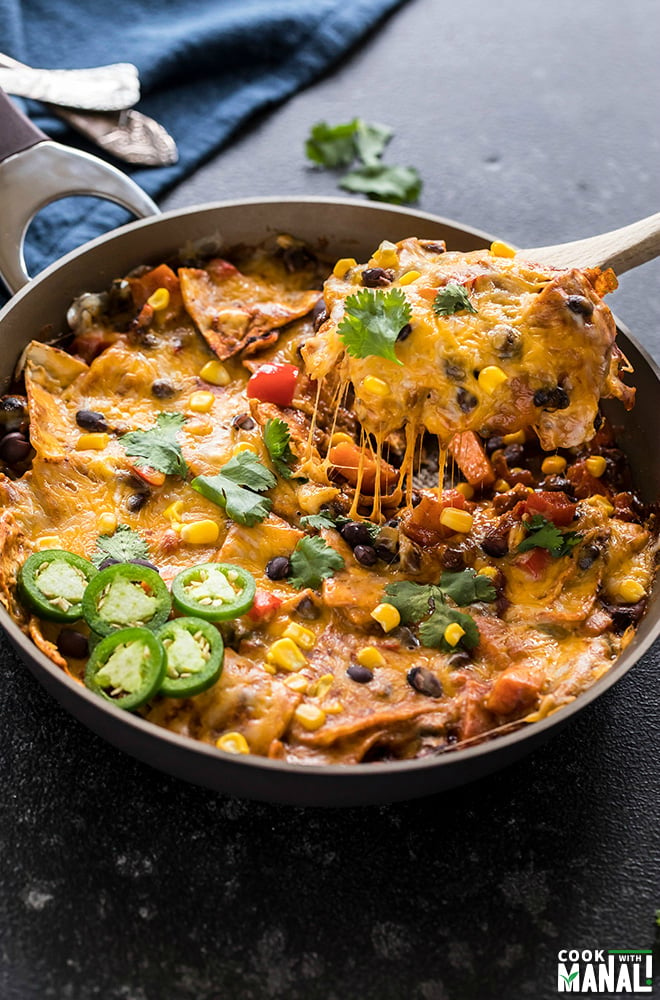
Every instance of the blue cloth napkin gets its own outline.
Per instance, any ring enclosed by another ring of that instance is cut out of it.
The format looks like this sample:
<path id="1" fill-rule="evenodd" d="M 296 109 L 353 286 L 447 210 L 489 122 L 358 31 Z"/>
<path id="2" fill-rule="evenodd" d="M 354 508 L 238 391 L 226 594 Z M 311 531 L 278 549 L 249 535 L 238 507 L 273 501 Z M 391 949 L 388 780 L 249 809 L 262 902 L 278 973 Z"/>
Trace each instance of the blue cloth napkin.
<path id="1" fill-rule="evenodd" d="M 78 68 L 116 62 L 133 62 L 139 69 L 142 93 L 138 109 L 162 122 L 178 143 L 179 163 L 162 168 L 131 168 L 115 162 L 155 199 L 185 177 L 226 142 L 233 132 L 254 113 L 276 104 L 322 74 L 404 0 L 159 0 L 0 0 L 0 51 L 32 66 L 48 68 Z M 77 199 L 51 205 L 39 215 L 31 227 L 26 256 L 30 272 L 34 274 L 60 255 L 128 219 L 125 212 L 110 203 Z M 35 102 L 24 102 L 33 120 L 52 138 L 103 155 Z"/>

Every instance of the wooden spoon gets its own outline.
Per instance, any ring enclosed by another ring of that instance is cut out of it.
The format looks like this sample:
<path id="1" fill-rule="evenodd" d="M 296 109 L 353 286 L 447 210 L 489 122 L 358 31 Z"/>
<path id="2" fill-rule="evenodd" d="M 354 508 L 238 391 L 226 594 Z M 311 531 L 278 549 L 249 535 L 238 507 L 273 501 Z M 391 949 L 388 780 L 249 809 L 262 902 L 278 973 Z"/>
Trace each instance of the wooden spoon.
<path id="1" fill-rule="evenodd" d="M 589 238 L 547 247 L 518 250 L 516 255 L 531 262 L 564 268 L 611 267 L 617 275 L 651 260 L 660 255 L 660 212 L 644 219 L 613 231 Z"/>

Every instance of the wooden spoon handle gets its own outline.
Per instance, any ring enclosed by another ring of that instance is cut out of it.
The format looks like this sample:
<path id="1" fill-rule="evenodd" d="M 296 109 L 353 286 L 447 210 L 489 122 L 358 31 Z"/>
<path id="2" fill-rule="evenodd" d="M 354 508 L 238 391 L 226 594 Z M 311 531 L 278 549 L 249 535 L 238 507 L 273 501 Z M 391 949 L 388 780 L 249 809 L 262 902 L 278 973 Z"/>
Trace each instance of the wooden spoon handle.
<path id="1" fill-rule="evenodd" d="M 660 255 L 660 212 L 632 224 L 598 236 L 553 246 L 520 250 L 516 254 L 532 262 L 566 268 L 575 267 L 583 268 L 596 266 L 602 268 L 612 267 L 617 275 L 651 260 Z"/>

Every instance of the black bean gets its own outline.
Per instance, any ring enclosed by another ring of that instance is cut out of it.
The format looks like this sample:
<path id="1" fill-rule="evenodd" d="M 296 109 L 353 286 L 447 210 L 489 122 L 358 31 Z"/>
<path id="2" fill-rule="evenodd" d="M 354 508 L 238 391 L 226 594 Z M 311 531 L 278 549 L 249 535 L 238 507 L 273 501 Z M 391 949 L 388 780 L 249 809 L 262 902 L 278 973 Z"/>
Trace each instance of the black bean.
<path id="1" fill-rule="evenodd" d="M 402 342 L 408 338 L 412 332 L 412 326 L 409 322 L 402 327 L 397 336 L 397 342 Z"/>
<path id="2" fill-rule="evenodd" d="M 130 559 L 130 563 L 144 567 L 152 570 L 158 573 L 160 572 L 157 566 L 151 562 L 147 560 L 143 559 Z"/>
<path id="3" fill-rule="evenodd" d="M 414 649 L 420 646 L 420 641 L 407 626 L 400 626 L 388 633 L 388 638 L 393 638 L 397 640 L 403 648 L 410 649 Z"/>
<path id="4" fill-rule="evenodd" d="M 139 492 L 130 495 L 126 502 L 128 510 L 132 512 L 137 512 L 142 509 L 149 499 L 149 493 L 145 492 Z"/>
<path id="5" fill-rule="evenodd" d="M 324 300 L 321 296 L 314 307 L 311 314 L 313 323 L 314 330 L 317 331 L 320 327 L 327 319 L 329 314 Z"/>
<path id="6" fill-rule="evenodd" d="M 514 443 L 506 446 L 503 450 L 502 455 L 510 467 L 520 465 L 524 452 L 523 445 Z"/>
<path id="7" fill-rule="evenodd" d="M 465 569 L 465 553 L 460 549 L 449 546 L 447 546 L 441 556 L 442 564 L 445 569 L 452 571 L 459 571 Z"/>
<path id="8" fill-rule="evenodd" d="M 457 669 L 466 665 L 471 662 L 471 656 L 465 651 L 460 650 L 454 652 L 450 655 L 448 660 L 449 666 L 453 669 Z"/>
<path id="9" fill-rule="evenodd" d="M 298 604 L 295 609 L 296 614 L 305 620 L 313 621 L 319 618 L 320 614 L 320 610 L 314 601 L 310 596 L 306 595 Z"/>
<path id="10" fill-rule="evenodd" d="M 620 632 L 623 631 L 632 624 L 636 624 L 645 612 L 647 604 L 647 599 L 645 598 L 635 604 L 627 605 L 613 605 L 603 602 L 603 608 L 612 618 L 615 629 Z"/>
<path id="11" fill-rule="evenodd" d="M 164 379 L 157 379 L 152 383 L 151 392 L 154 397 L 161 399 L 169 398 L 176 394 L 177 390 L 170 382 Z"/>
<path id="12" fill-rule="evenodd" d="M 543 388 L 536 391 L 533 400 L 535 406 L 547 409 L 566 409 L 570 404 L 570 400 L 568 394 L 563 388 L 557 386 L 550 388 Z"/>
<path id="13" fill-rule="evenodd" d="M 28 424 L 28 413 L 26 400 L 19 396 L 5 396 L 0 401 L 0 427 L 6 433 L 17 431 L 23 432 L 27 430 Z"/>
<path id="14" fill-rule="evenodd" d="M 372 681 L 374 676 L 373 671 L 366 667 L 356 664 L 351 664 L 347 669 L 346 673 L 351 679 L 357 683 L 363 684 Z"/>
<path id="15" fill-rule="evenodd" d="M 120 561 L 112 557 L 108 557 L 99 564 L 99 570 L 103 570 L 113 565 L 117 565 Z"/>
<path id="16" fill-rule="evenodd" d="M 72 629 L 62 628 L 57 638 L 57 647 L 62 656 L 74 659 L 82 659 L 86 658 L 89 652 L 89 643 L 87 637 L 83 634 Z"/>
<path id="17" fill-rule="evenodd" d="M 30 453 L 31 447 L 30 443 L 26 440 L 25 436 L 19 432 L 12 432 L 5 435 L 0 442 L 0 459 L 8 465 L 15 465 L 25 460 Z"/>
<path id="18" fill-rule="evenodd" d="M 353 550 L 356 561 L 362 565 L 367 567 L 375 564 L 378 558 L 375 549 L 370 545 L 357 544 Z"/>
<path id="19" fill-rule="evenodd" d="M 506 555 L 508 551 L 508 541 L 507 537 L 494 531 L 485 535 L 481 543 L 482 550 L 488 555 L 494 558 L 500 558 Z"/>
<path id="20" fill-rule="evenodd" d="M 460 408 L 463 412 L 469 412 L 475 408 L 478 404 L 478 398 L 468 390 L 463 387 L 459 387 L 456 393 L 457 401 Z"/>
<path id="21" fill-rule="evenodd" d="M 551 475 L 544 478 L 538 487 L 544 490 L 554 492 L 564 492 L 572 498 L 573 485 L 566 477 L 559 475 Z"/>
<path id="22" fill-rule="evenodd" d="M 397 547 L 390 548 L 387 544 L 376 544 L 374 548 L 377 558 L 389 564 L 396 562 L 399 558 L 398 554 Z"/>
<path id="23" fill-rule="evenodd" d="M 449 359 L 445 359 L 444 365 L 446 376 L 454 381 L 460 381 L 466 378 L 466 374 L 465 367 L 457 361 Z"/>
<path id="24" fill-rule="evenodd" d="M 108 432 L 108 425 L 105 416 L 99 412 L 91 410 L 82 409 L 77 411 L 75 419 L 77 424 L 80 428 L 89 432 Z"/>
<path id="25" fill-rule="evenodd" d="M 485 446 L 486 451 L 489 456 L 493 454 L 494 451 L 504 447 L 503 437 L 500 435 L 493 435 L 487 439 Z"/>
<path id="26" fill-rule="evenodd" d="M 283 262 L 286 269 L 289 273 L 293 273 L 306 267 L 316 259 L 309 249 L 303 245 L 289 247 L 283 251 L 282 258 Z"/>
<path id="27" fill-rule="evenodd" d="M 567 299 L 566 303 L 569 310 L 578 315 L 588 318 L 593 314 L 594 306 L 592 302 L 586 297 L 579 295 L 570 295 Z"/>
<path id="28" fill-rule="evenodd" d="M 440 681 L 432 671 L 425 667 L 412 667 L 407 674 L 407 681 L 418 692 L 433 698 L 438 698 L 443 696 L 443 690 L 442 685 Z"/>
<path id="29" fill-rule="evenodd" d="M 521 350 L 521 336 L 519 332 L 510 326 L 501 325 L 494 328 L 491 333 L 491 341 L 494 349 L 500 358 L 505 359 L 511 358 L 520 354 Z"/>
<path id="30" fill-rule="evenodd" d="M 237 415 L 232 419 L 231 424 L 232 427 L 248 431 L 254 429 L 255 425 L 255 422 L 251 416 L 247 413 L 242 413 Z"/>
<path id="31" fill-rule="evenodd" d="M 587 544 L 582 547 L 577 561 L 578 565 L 581 570 L 587 570 L 591 567 L 601 554 L 598 546 L 591 544 Z"/>
<path id="32" fill-rule="evenodd" d="M 343 539 L 354 549 L 357 545 L 367 546 L 371 546 L 371 536 L 367 522 L 359 522 L 349 521 L 340 528 L 340 533 Z"/>
<path id="33" fill-rule="evenodd" d="M 285 556 L 276 556 L 269 561 L 266 566 L 266 574 L 270 580 L 281 580 L 286 578 L 290 575 L 291 566 L 289 558 Z"/>
<path id="34" fill-rule="evenodd" d="M 388 285 L 392 282 L 394 276 L 393 271 L 377 267 L 374 268 L 368 268 L 363 271 L 361 276 L 363 286 L 368 287 L 384 287 Z"/>
<path id="35" fill-rule="evenodd" d="M 441 240 L 437 241 L 429 240 L 423 240 L 419 242 L 421 246 L 427 253 L 441 254 L 446 252 L 446 243 Z"/>

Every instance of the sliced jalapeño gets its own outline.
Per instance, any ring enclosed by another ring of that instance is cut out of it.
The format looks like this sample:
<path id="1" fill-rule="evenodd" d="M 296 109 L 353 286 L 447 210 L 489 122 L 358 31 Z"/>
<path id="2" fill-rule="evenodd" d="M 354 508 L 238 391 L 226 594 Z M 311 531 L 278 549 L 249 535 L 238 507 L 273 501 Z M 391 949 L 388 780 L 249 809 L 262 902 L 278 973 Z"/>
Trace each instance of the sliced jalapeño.
<path id="1" fill-rule="evenodd" d="M 106 636 L 120 629 L 132 627 L 145 627 L 155 632 L 162 626 L 169 616 L 171 609 L 171 600 L 167 587 L 156 571 L 135 563 L 118 563 L 98 572 L 87 586 L 82 601 L 83 616 L 91 629 L 100 635 Z"/>
<path id="2" fill-rule="evenodd" d="M 168 621 L 158 633 L 158 637 L 164 646 L 166 655 L 166 665 L 165 676 L 160 689 L 160 694 L 174 698 L 186 698 L 200 693 L 215 683 L 221 675 L 224 658 L 224 645 L 221 635 L 214 625 L 197 617 L 183 617 Z"/>
<path id="3" fill-rule="evenodd" d="M 84 593 L 89 582 L 97 573 L 96 568 L 87 559 L 65 550 L 51 549 L 37 552 L 30 555 L 19 571 L 18 578 L 19 592 L 24 603 L 41 618 L 62 622 L 74 622 L 82 617 L 82 602 Z"/>
<path id="4" fill-rule="evenodd" d="M 87 665 L 85 675 L 85 685 L 101 697 L 126 710 L 134 710 L 154 696 L 161 687 L 165 671 L 166 657 L 163 645 L 153 632 L 146 628 L 125 628 L 107 636 L 94 648 Z"/>
<path id="5" fill-rule="evenodd" d="M 234 564 L 213 562 L 201 564 L 185 569 L 176 576 L 172 583 L 172 597 L 175 607 L 184 614 L 199 617 L 209 621 L 223 621 L 241 616 L 250 609 L 254 600 L 256 585 L 254 578 L 250 572 Z"/>

